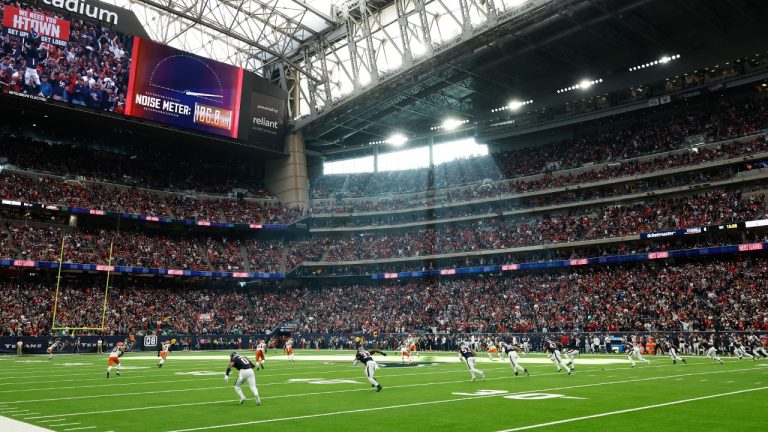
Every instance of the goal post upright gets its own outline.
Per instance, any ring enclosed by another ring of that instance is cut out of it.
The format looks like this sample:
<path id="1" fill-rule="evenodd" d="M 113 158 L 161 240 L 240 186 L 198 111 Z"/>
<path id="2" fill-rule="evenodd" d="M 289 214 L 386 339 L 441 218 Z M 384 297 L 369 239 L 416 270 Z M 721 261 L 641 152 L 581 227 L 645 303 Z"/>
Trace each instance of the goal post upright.
<path id="1" fill-rule="evenodd" d="M 55 299 L 53 313 L 52 330 L 56 330 L 56 319 L 58 304 L 58 297 L 61 279 L 61 275 L 63 263 L 64 249 L 66 234 L 62 236 L 60 251 L 59 264 L 57 278 L 55 294 Z"/>
<path id="2" fill-rule="evenodd" d="M 103 331 L 105 327 L 107 304 L 109 289 L 110 278 L 112 266 L 112 261 L 113 247 L 114 241 L 111 241 L 110 246 L 108 262 L 106 283 L 105 290 L 103 306 L 101 325 L 100 331 Z"/>

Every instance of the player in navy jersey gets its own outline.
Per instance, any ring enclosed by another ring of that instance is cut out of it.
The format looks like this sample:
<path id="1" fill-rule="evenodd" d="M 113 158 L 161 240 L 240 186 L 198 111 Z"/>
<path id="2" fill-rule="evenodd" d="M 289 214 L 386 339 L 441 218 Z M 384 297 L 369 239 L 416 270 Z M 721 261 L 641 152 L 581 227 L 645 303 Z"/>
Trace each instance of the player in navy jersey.
<path id="1" fill-rule="evenodd" d="M 377 392 L 381 392 L 382 387 L 375 378 L 375 371 L 379 368 L 372 356 L 372 354 L 380 354 L 385 356 L 387 354 L 377 349 L 366 350 L 364 347 L 360 346 L 356 353 L 353 365 L 357 365 L 359 362 L 364 364 L 366 376 L 372 387 L 375 387 Z"/>
<path id="2" fill-rule="evenodd" d="M 500 344 L 502 351 L 508 355 L 508 359 L 512 368 L 513 368 L 515 377 L 519 375 L 519 372 L 523 372 L 526 376 L 530 375 L 527 369 L 519 364 L 519 353 L 523 352 L 522 348 L 516 345 L 510 345 L 505 342 L 501 342 Z"/>
<path id="3" fill-rule="evenodd" d="M 571 375 L 572 371 L 569 366 L 563 363 L 562 355 L 560 350 L 562 345 L 546 337 L 544 344 L 544 351 L 550 355 L 550 360 L 554 363 L 557 368 L 557 371 L 560 372 L 564 368 L 568 371 L 568 375 Z"/>
<path id="4" fill-rule="evenodd" d="M 476 375 L 480 375 L 485 380 L 485 375 L 483 371 L 477 369 L 475 365 L 476 361 L 476 353 L 470 349 L 467 343 L 463 342 L 460 347 L 458 351 L 461 359 L 465 362 L 472 376 L 471 381 L 476 381 Z"/>
<path id="5" fill-rule="evenodd" d="M 700 346 L 704 351 L 704 355 L 706 358 L 710 358 L 714 361 L 719 362 L 721 365 L 724 364 L 721 358 L 717 354 L 717 349 L 714 344 L 707 340 L 703 340 L 700 344 Z"/>
<path id="6" fill-rule="evenodd" d="M 239 371 L 238 377 L 235 383 L 235 391 L 240 397 L 240 403 L 241 405 L 247 400 L 241 388 L 243 382 L 247 380 L 251 390 L 255 397 L 256 405 L 261 405 L 259 394 L 256 384 L 254 370 L 256 365 L 244 356 L 240 356 L 237 352 L 231 352 L 230 359 L 225 375 L 225 381 L 228 382 L 230 372 L 233 367 Z"/>

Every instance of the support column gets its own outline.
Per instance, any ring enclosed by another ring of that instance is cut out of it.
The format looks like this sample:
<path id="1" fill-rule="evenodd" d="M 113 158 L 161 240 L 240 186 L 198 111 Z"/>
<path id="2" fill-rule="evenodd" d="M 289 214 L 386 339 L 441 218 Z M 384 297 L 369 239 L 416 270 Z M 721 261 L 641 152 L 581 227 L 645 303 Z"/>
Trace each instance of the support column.
<path id="1" fill-rule="evenodd" d="M 266 186 L 281 202 L 285 207 L 290 208 L 298 205 L 304 208 L 309 208 L 308 180 L 304 139 L 303 132 L 299 131 L 286 136 L 286 151 L 289 155 L 288 158 L 272 161 L 267 164 L 265 174 Z"/>

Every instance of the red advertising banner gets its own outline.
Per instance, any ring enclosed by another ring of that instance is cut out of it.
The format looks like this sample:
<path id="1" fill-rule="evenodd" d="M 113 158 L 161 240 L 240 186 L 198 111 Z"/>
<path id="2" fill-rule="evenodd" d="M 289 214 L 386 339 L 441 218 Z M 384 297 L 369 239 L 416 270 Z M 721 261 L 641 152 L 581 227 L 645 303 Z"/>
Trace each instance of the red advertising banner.
<path id="1" fill-rule="evenodd" d="M 20 9 L 12 6 L 5 6 L 2 20 L 2 24 L 6 33 L 13 36 L 26 37 L 35 34 L 39 35 L 41 42 L 48 43 L 64 47 L 66 46 L 70 36 L 70 22 L 66 20 L 24 9 Z"/>

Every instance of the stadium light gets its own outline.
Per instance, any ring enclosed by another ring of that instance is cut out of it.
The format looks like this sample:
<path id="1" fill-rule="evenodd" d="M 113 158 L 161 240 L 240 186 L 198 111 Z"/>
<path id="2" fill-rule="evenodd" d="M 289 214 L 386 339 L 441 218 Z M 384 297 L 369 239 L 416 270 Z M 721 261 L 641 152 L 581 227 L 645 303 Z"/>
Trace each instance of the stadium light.
<path id="1" fill-rule="evenodd" d="M 401 133 L 395 133 L 385 140 L 384 142 L 393 146 L 398 147 L 399 147 L 405 144 L 408 140 L 406 136 Z"/>
<path id="2" fill-rule="evenodd" d="M 561 89 L 557 90 L 557 93 L 563 93 L 577 89 L 585 90 L 591 87 L 596 84 L 602 83 L 604 79 L 600 78 L 601 79 L 588 80 L 590 79 L 585 79 L 574 85 Z"/>
<path id="3" fill-rule="evenodd" d="M 462 123 L 462 121 L 454 119 L 449 118 L 445 120 L 444 121 L 442 125 L 442 126 L 444 130 L 453 130 L 459 127 Z"/>
<path id="4" fill-rule="evenodd" d="M 653 66 L 665 64 L 678 59 L 682 56 L 679 53 L 674 55 L 665 55 L 655 60 L 651 61 L 635 66 L 628 68 L 630 72 L 636 71 Z"/>

